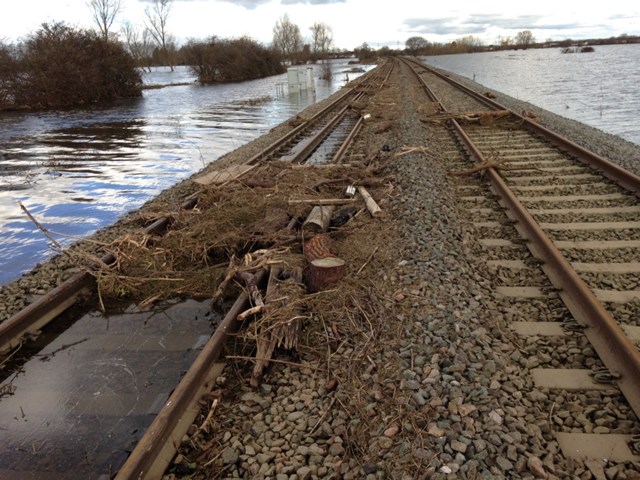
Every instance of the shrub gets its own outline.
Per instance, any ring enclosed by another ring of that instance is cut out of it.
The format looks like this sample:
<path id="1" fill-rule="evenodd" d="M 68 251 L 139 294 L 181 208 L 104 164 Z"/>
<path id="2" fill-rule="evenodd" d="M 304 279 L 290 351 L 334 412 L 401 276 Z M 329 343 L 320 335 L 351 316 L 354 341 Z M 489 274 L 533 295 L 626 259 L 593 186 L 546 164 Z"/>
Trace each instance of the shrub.
<path id="1" fill-rule="evenodd" d="M 15 89 L 15 84 L 18 77 L 19 71 L 18 63 L 15 58 L 15 49 L 10 45 L 0 42 L 0 109 L 6 109 L 14 105 Z"/>
<path id="2" fill-rule="evenodd" d="M 236 39 L 220 39 L 216 37 L 211 37 L 205 41 L 190 41 L 183 49 L 185 60 L 197 76 L 200 83 L 218 83 L 243 81 L 261 78 L 282 73 L 285 71 L 279 55 L 273 50 L 267 48 L 247 37 Z"/>
<path id="3" fill-rule="evenodd" d="M 133 59 L 119 42 L 105 40 L 94 31 L 86 30 L 78 30 L 59 23 L 47 24 L 16 47 L 14 62 L 6 72 L 0 70 L 0 84 L 7 82 L 11 86 L 9 107 L 52 108 L 82 105 L 109 101 L 120 98 L 140 96 L 142 83 L 140 74 L 136 67 Z M 4 60 L 0 53 L 0 63 Z"/>

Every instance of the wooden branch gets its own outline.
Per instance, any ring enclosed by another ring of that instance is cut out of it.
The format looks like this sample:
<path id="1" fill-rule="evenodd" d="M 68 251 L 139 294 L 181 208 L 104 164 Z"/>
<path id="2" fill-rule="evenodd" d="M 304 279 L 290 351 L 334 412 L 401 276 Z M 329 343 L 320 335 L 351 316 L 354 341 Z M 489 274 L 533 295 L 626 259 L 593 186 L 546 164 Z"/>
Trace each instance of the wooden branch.
<path id="1" fill-rule="evenodd" d="M 243 321 L 248 317 L 255 314 L 262 313 L 266 308 L 264 304 L 260 305 L 258 305 L 250 308 L 243 312 L 239 314 L 236 318 L 237 321 Z"/>
<path id="2" fill-rule="evenodd" d="M 295 164 L 290 166 L 290 168 L 297 169 L 323 169 L 344 168 L 350 168 L 354 165 L 343 163 L 339 164 L 333 163 L 329 163 L 325 164 Z"/>
<path id="3" fill-rule="evenodd" d="M 501 160 L 497 161 L 490 161 L 484 162 L 469 169 L 459 171 L 449 172 L 450 175 L 455 176 L 464 176 L 479 172 L 486 170 L 490 168 L 494 168 L 498 170 L 522 170 L 523 167 L 518 166 L 514 166 L 502 165 L 506 160 Z M 540 170 L 535 168 L 531 170 Z M 530 168 L 523 168 L 529 170 Z"/>
<path id="4" fill-rule="evenodd" d="M 387 178 L 380 179 L 374 178 L 362 178 L 358 180 L 348 176 L 347 176 L 336 179 L 329 179 L 320 181 L 313 185 L 311 188 L 315 190 L 319 187 L 324 185 L 339 184 L 348 184 L 356 186 L 374 187 L 382 185 L 386 183 Z"/>
<path id="5" fill-rule="evenodd" d="M 355 274 L 356 276 L 360 274 L 360 273 L 366 266 L 374 257 L 378 249 L 378 246 L 376 246 L 373 251 L 362 266 L 359 269 Z"/>
<path id="6" fill-rule="evenodd" d="M 244 281 L 254 305 L 259 306 L 264 306 L 264 302 L 260 291 L 257 285 L 257 272 L 253 274 L 249 272 L 244 271 L 240 271 L 235 275 Z"/>
<path id="7" fill-rule="evenodd" d="M 408 154 L 417 152 L 426 154 L 428 151 L 426 147 L 422 146 L 423 147 L 407 147 L 403 148 L 400 152 L 394 154 L 394 158 L 397 158 Z"/>
<path id="8" fill-rule="evenodd" d="M 349 176 L 345 175 L 345 176 L 335 179 L 325 179 L 318 182 L 314 184 L 311 188 L 312 190 L 316 190 L 319 186 L 341 183 L 348 183 L 352 184 L 356 181 Z"/>
<path id="9" fill-rule="evenodd" d="M 18 203 L 20 207 L 34 224 L 56 248 L 60 251 L 64 250 L 63 249 L 62 245 L 50 235 L 48 229 L 43 226 L 30 212 L 23 204 L 20 200 Z"/>
<path id="10" fill-rule="evenodd" d="M 383 213 L 381 209 L 369 193 L 363 186 L 359 186 L 358 191 L 365 201 L 365 204 L 368 210 L 373 217 L 380 217 Z"/>

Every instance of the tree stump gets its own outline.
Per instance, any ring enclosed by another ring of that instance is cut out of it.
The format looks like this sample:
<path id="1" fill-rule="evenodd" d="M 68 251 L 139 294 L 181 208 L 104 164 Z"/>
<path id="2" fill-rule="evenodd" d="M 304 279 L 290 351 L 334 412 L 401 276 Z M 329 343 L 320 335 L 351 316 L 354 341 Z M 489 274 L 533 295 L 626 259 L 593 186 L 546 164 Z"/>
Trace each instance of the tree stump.
<path id="1" fill-rule="evenodd" d="M 346 272 L 346 266 L 345 261 L 337 257 L 317 258 L 310 262 L 307 274 L 307 279 L 306 283 L 308 291 L 311 293 L 319 292 L 337 283 L 343 277 Z"/>

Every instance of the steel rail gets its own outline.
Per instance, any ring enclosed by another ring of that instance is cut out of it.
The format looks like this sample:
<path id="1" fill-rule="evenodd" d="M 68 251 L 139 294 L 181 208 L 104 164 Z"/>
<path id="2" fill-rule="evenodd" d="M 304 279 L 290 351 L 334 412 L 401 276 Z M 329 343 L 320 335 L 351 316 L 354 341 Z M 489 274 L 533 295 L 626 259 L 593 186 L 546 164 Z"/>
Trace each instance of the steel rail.
<path id="1" fill-rule="evenodd" d="M 351 105 L 347 105 L 319 131 L 312 137 L 307 140 L 299 151 L 290 156 L 286 157 L 286 160 L 295 163 L 303 163 L 315 150 L 329 135 L 340 121 L 345 117 Z"/>
<path id="2" fill-rule="evenodd" d="M 210 389 L 213 379 L 211 373 L 215 362 L 220 358 L 227 336 L 238 332 L 241 323 L 235 319 L 248 305 L 250 296 L 244 291 L 239 296 L 176 388 L 165 402 L 163 407 L 116 475 L 115 480 L 139 480 L 160 478 L 174 455 L 162 455 L 173 439 L 176 428 L 181 427 L 181 434 L 179 440 L 193 422 L 197 413 L 188 419 L 185 414 L 192 406 L 197 404 L 204 393 Z M 262 270 L 256 274 L 259 284 L 265 276 L 266 271 Z"/>
<path id="3" fill-rule="evenodd" d="M 198 413 L 194 408 L 203 394 L 211 388 L 209 382 L 213 381 L 212 374 L 213 365 L 220 357 L 227 336 L 236 333 L 242 324 L 236 320 L 237 315 L 245 309 L 249 302 L 248 294 L 244 291 L 238 298 L 192 365 L 169 398 L 161 411 L 152 423 L 116 475 L 115 480 L 151 480 L 160 477 L 171 462 L 176 449 L 173 442 L 182 438 Z M 262 270 L 256 274 L 258 283 L 261 283 L 267 271 Z M 345 139 L 345 143 L 351 141 L 354 136 L 353 132 Z M 186 416 L 189 411 L 194 412 L 191 416 Z"/>
<path id="4" fill-rule="evenodd" d="M 502 200 L 512 217 L 517 222 L 516 227 L 519 233 L 528 241 L 527 246 L 534 256 L 543 261 L 542 268 L 554 286 L 560 291 L 559 295 L 577 322 L 587 327 L 584 333 L 605 366 L 612 372 L 620 375 L 616 383 L 629 403 L 637 417 L 640 419 L 640 353 L 637 348 L 583 280 L 579 276 L 568 261 L 543 230 L 494 168 L 487 168 L 485 172 L 494 191 Z M 479 163 L 488 161 L 482 154 L 455 119 L 449 121 L 456 134 L 473 158 Z M 436 97 L 416 71 L 410 67 L 428 91 L 430 96 L 437 101 Z M 564 146 L 569 141 L 559 136 Z M 456 87 L 458 82 L 452 82 Z"/>
<path id="5" fill-rule="evenodd" d="M 484 96 L 465 85 L 432 68 L 418 62 L 414 62 L 431 73 L 462 90 L 479 101 L 499 110 L 508 110 L 530 130 L 542 136 L 558 148 L 572 155 L 577 159 L 634 194 L 640 197 L 640 176 L 626 170 L 612 162 L 586 149 L 553 131 L 509 109 L 498 102 Z"/>
<path id="6" fill-rule="evenodd" d="M 349 88 L 345 93 L 324 107 L 305 122 L 299 125 L 272 143 L 249 159 L 245 164 L 253 165 L 265 160 L 277 150 L 293 139 L 307 128 L 310 124 L 314 123 L 327 113 L 354 91 L 354 88 Z"/>
<path id="7" fill-rule="evenodd" d="M 584 332 L 597 354 L 609 370 L 620 375 L 617 384 L 638 418 L 640 417 L 640 353 L 635 345 L 626 335 L 619 325 L 573 268 L 569 262 L 546 234 L 494 168 L 488 168 L 486 173 L 493 189 L 500 197 L 517 223 L 516 227 L 521 235 L 528 240 L 527 246 L 534 255 L 544 262 L 543 269 L 555 287 L 560 290 L 561 298 L 577 322 L 587 327 Z M 451 119 L 451 125 L 472 156 L 479 162 L 487 161 L 456 121 Z"/>
<path id="8" fill-rule="evenodd" d="M 304 123 L 296 127 L 282 137 L 272 143 L 264 149 L 256 154 L 245 163 L 251 165 L 261 162 L 266 159 L 280 148 L 300 134 L 307 128 L 329 112 L 339 103 L 345 99 L 348 95 L 356 93 L 353 102 L 360 98 L 363 92 L 356 91 L 356 87 L 351 87 L 344 92 L 344 94 L 325 106 Z M 365 83 L 370 78 L 367 76 L 362 79 L 359 84 Z M 367 73 L 373 76 L 378 74 L 375 69 Z"/>
<path id="9" fill-rule="evenodd" d="M 332 158 L 331 163 L 341 163 L 344 156 L 358 134 L 362 127 L 364 123 L 364 117 L 360 116 L 353 128 L 346 138 L 341 146 Z"/>

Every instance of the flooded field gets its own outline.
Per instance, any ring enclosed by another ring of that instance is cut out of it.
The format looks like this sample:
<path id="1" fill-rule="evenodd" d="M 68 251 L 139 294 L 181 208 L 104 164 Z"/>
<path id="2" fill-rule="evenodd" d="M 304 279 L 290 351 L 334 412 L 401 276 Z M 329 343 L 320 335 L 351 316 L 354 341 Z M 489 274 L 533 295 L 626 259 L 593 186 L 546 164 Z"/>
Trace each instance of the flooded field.
<path id="1" fill-rule="evenodd" d="M 576 120 L 609 133 L 615 134 L 631 142 L 640 144 L 640 122 L 637 113 L 640 108 L 640 85 L 637 80 L 640 75 L 640 45 L 609 45 L 595 46 L 592 53 L 562 53 L 560 48 L 537 49 L 423 57 L 428 64 L 462 75 L 488 87 L 570 119 Z"/>

